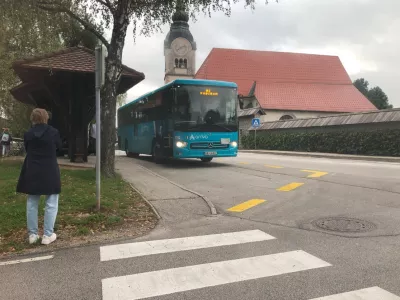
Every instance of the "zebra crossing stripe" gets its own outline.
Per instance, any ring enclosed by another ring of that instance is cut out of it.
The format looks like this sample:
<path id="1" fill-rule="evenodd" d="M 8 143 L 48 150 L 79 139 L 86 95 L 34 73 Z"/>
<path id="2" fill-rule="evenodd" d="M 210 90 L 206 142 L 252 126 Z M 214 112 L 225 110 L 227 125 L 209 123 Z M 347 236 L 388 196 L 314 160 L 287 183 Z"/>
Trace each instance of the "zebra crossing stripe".
<path id="1" fill-rule="evenodd" d="M 400 297 L 397 296 L 389 292 L 378 287 L 370 287 L 372 288 L 368 288 L 349 292 L 318 298 L 310 299 L 313 300 L 400 300 Z"/>
<path id="2" fill-rule="evenodd" d="M 30 258 L 17 260 L 9 261 L 0 262 L 0 266 L 11 265 L 22 263 L 30 262 L 41 261 L 50 259 L 54 258 L 54 255 L 50 255 L 46 256 L 42 256 Z"/>
<path id="3" fill-rule="evenodd" d="M 106 261 L 150 255 L 198 249 L 222 246 L 231 245 L 270 240 L 275 238 L 260 230 L 250 230 L 248 231 L 244 231 L 227 233 L 198 236 L 170 239 L 141 242 L 104 246 L 100 248 L 100 261 Z"/>
<path id="4" fill-rule="evenodd" d="M 331 266 L 330 264 L 303 251 L 299 250 L 275 254 L 218 262 L 162 270 L 104 279 L 102 281 L 103 300 L 133 300 L 164 295 L 196 289 L 261 278 Z"/>

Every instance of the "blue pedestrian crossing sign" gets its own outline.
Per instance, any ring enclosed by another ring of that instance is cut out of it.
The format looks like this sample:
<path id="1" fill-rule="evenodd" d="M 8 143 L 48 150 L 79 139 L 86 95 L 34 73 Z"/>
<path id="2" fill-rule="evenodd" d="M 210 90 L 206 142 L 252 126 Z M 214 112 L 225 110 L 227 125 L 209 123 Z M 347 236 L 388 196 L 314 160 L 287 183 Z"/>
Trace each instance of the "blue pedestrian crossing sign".
<path id="1" fill-rule="evenodd" d="M 260 127 L 261 123 L 259 118 L 253 118 L 252 121 L 252 126 L 253 128 L 257 128 Z"/>

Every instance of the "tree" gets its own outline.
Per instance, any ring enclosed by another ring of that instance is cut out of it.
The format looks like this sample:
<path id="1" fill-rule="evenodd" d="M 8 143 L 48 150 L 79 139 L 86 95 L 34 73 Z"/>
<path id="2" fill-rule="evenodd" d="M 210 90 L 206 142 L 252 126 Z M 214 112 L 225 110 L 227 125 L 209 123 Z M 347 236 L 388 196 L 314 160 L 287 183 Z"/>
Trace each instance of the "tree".
<path id="1" fill-rule="evenodd" d="M 21 58 L 31 56 L 39 52 L 48 52 L 60 49 L 63 46 L 59 36 L 59 29 L 52 21 L 51 14 L 41 11 L 29 0 L 2 0 L 0 3 L 0 105 L 0 113 L 3 113 L 8 120 L 9 126 L 15 136 L 20 136 L 30 126 L 29 117 L 32 107 L 16 101 L 12 97 L 9 90 L 18 84 L 19 80 L 15 75 L 11 67 L 12 62 Z"/>
<path id="2" fill-rule="evenodd" d="M 376 86 L 368 91 L 368 98 L 375 106 L 376 107 L 381 110 L 382 109 L 390 109 L 394 107 L 389 103 L 387 95 L 386 95 L 380 87 Z"/>
<path id="3" fill-rule="evenodd" d="M 363 78 L 358 78 L 360 79 L 356 79 L 353 83 L 356 88 L 366 97 L 367 97 L 369 89 L 369 82 L 367 81 Z"/>
<path id="4" fill-rule="evenodd" d="M 125 94 L 118 95 L 117 98 L 117 107 L 120 107 L 124 105 L 125 104 L 126 104 L 127 97 L 127 93 L 123 93 Z"/>
<path id="5" fill-rule="evenodd" d="M 47 52 L 56 51 L 64 47 L 71 47 L 79 45 L 94 49 L 98 41 L 96 37 L 91 32 L 84 29 L 80 23 L 68 17 L 59 16 L 56 23 L 52 13 L 40 10 L 34 2 L 30 0 L 0 0 L 0 17 L 2 21 L 0 24 L 0 115 L 4 114 L 7 117 L 9 126 L 14 136 L 22 136 L 25 131 L 29 128 L 30 124 L 29 117 L 33 107 L 24 104 L 14 100 L 9 91 L 19 83 L 19 79 L 14 73 L 11 67 L 12 62 L 19 59 Z"/>
<path id="6" fill-rule="evenodd" d="M 389 103 L 389 100 L 387 96 L 380 87 L 377 86 L 371 89 L 369 89 L 369 82 L 363 78 L 359 78 L 353 82 L 354 86 L 372 103 L 375 107 L 381 110 L 384 109 L 390 109 L 394 107 Z"/>
<path id="7" fill-rule="evenodd" d="M 224 12 L 228 17 L 231 13 L 231 3 L 236 3 L 240 0 L 156 0 L 152 1 L 142 0 L 73 0 L 73 10 L 66 4 L 66 0 L 35 0 L 38 6 L 45 11 L 65 15 L 79 22 L 84 28 L 97 36 L 107 49 L 105 82 L 102 91 L 102 111 L 101 116 L 103 127 L 102 132 L 101 163 L 102 173 L 108 177 L 115 176 L 115 153 L 114 149 L 115 137 L 115 127 L 117 90 L 122 70 L 122 56 L 128 27 L 132 22 L 134 26 L 133 34 L 135 37 L 139 23 L 141 23 L 141 29 L 139 33 L 148 36 L 155 32 L 160 31 L 162 25 L 169 23 L 176 8 L 182 12 L 185 6 L 193 19 L 197 13 L 202 12 L 211 16 L 211 10 Z M 111 39 L 109 40 L 93 25 L 87 22 L 87 18 L 93 18 L 97 16 L 97 26 L 106 29 L 111 29 Z M 245 0 L 246 6 L 254 9 L 255 0 Z"/>
<path id="8" fill-rule="evenodd" d="M 91 32 L 82 27 L 82 25 L 77 21 L 73 19 L 69 19 L 60 25 L 60 35 L 62 40 L 65 47 L 71 47 L 82 46 L 90 49 L 95 51 L 95 48 L 98 44 L 98 38 Z"/>

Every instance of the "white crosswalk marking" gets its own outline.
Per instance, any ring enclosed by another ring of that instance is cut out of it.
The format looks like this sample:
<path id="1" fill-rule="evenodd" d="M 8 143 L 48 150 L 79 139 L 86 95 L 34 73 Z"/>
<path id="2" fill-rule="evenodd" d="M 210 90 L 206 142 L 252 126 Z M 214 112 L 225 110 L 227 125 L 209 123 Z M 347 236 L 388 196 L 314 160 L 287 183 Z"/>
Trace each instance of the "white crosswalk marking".
<path id="1" fill-rule="evenodd" d="M 289 252 L 225 261 L 170 269 L 130 275 L 105 279 L 102 280 L 103 300 L 129 300 L 140 299 L 196 289 L 214 286 L 248 280 L 273 276 L 290 273 L 331 266 L 330 264 L 311 255 L 303 251 L 293 251 Z"/>
<path id="2" fill-rule="evenodd" d="M 382 289 L 378 287 L 370 287 L 372 288 L 368 288 L 349 292 L 345 293 L 328 296 L 324 297 L 311 299 L 312 300 L 400 300 L 400 297 L 397 296 Z"/>
<path id="3" fill-rule="evenodd" d="M 269 277 L 327 267 L 331 264 L 301 250 L 273 254 L 187 266 L 127 275 L 108 278 L 102 280 L 102 288 L 103 300 L 128 300 L 143 299 L 221 285 Z M 160 255 L 168 253 L 216 247 L 239 245 L 246 243 L 268 241 L 276 238 L 260 230 L 248 230 L 244 231 L 169 239 L 113 245 L 100 247 L 100 261 L 107 261 L 152 255 Z M 311 299 L 309 300 L 400 300 L 399 297 L 379 287 L 372 287 L 363 289 Z M 200 255 L 201 252 L 195 252 L 194 255 Z"/>
<path id="4" fill-rule="evenodd" d="M 170 239 L 142 242 L 105 246 L 100 248 L 100 257 L 101 261 L 105 261 L 142 256 L 189 250 L 222 246 L 231 245 L 254 242 L 270 240 L 275 238 L 259 230 L 251 230 L 247 231 L 217 234 Z"/>

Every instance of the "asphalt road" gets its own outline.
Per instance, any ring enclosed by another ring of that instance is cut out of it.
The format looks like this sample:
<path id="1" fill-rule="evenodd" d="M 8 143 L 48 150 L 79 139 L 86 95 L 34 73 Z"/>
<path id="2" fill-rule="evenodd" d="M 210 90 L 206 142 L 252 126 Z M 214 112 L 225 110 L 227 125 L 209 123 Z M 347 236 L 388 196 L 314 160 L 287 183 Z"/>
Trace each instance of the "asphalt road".
<path id="1" fill-rule="evenodd" d="M 169 162 L 159 166 L 144 158 L 135 159 L 123 157 L 118 158 L 117 169 L 140 190 L 162 215 L 160 226 L 148 236 L 114 245 L 100 245 L 57 251 L 46 260 L 7 265 L 0 260 L 0 299 L 156 299 L 161 300 L 196 299 L 341 300 L 400 300 L 400 188 L 400 164 L 391 163 L 252 154 L 241 154 L 236 158 L 215 160 L 208 164 L 194 160 Z M 211 216 L 209 207 L 201 196 L 212 202 L 219 215 Z"/>

